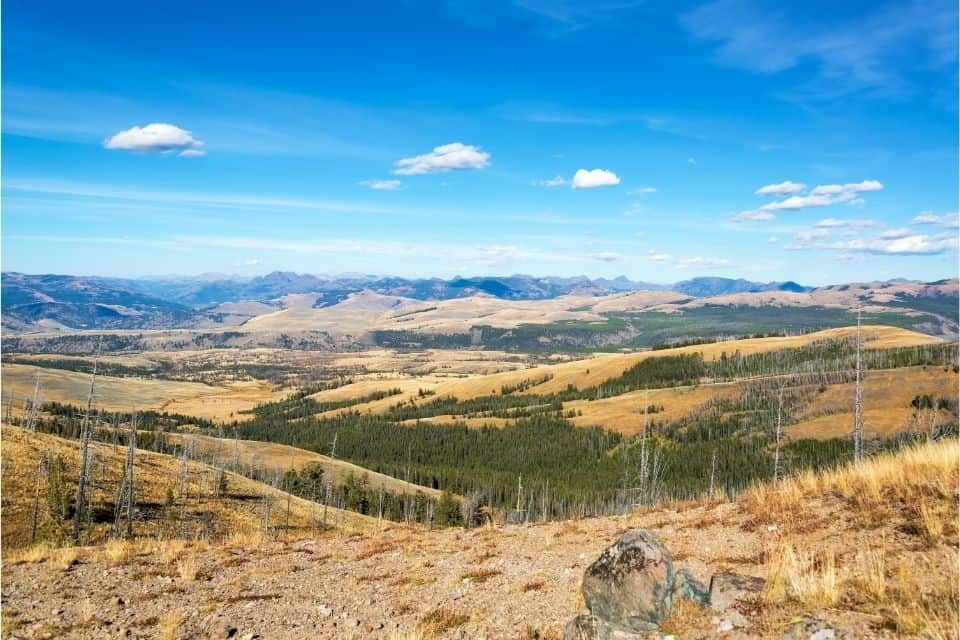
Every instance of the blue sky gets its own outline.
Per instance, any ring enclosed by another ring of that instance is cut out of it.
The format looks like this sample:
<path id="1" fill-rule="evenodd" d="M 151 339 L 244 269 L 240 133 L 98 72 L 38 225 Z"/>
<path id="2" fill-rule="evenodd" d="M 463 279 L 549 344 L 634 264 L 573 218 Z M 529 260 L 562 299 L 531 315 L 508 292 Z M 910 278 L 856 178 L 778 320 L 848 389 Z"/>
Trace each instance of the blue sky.
<path id="1" fill-rule="evenodd" d="M 364 3 L 46 2 L 7 0 L 3 17 L 3 270 L 130 276 L 214 272 L 252 275 L 278 270 L 318 273 L 358 272 L 412 276 L 508 274 L 616 276 L 664 283 L 705 274 L 810 284 L 898 277 L 929 279 L 957 276 L 957 18 L 955 2 L 690 2 L 604 0 L 596 2 L 478 1 Z"/>

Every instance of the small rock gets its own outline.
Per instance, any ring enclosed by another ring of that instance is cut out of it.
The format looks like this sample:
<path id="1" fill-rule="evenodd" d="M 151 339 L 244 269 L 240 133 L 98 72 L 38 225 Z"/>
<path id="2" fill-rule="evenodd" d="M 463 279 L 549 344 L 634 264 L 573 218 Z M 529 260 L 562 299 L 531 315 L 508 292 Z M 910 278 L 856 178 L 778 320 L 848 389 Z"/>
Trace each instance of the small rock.
<path id="1" fill-rule="evenodd" d="M 112 599 L 113 606 L 122 607 L 126 604 L 123 598 L 119 596 L 117 596 Z"/>
<path id="2" fill-rule="evenodd" d="M 674 598 L 682 598 L 699 604 L 705 606 L 709 603 L 710 597 L 707 588 L 700 582 L 686 569 L 681 569 L 675 574 L 672 587 Z"/>
<path id="3" fill-rule="evenodd" d="M 722 619 L 717 626 L 718 631 L 722 633 L 732 631 L 734 627 L 733 623 L 728 619 Z"/>
<path id="4" fill-rule="evenodd" d="M 333 612 L 331 608 L 325 605 L 321 605 L 319 608 L 319 613 L 324 617 L 331 617 Z"/>
<path id="5" fill-rule="evenodd" d="M 238 634 L 238 629 L 234 626 L 225 621 L 221 621 L 212 627 L 210 637 L 211 639 L 222 640 L 234 638 Z"/>
<path id="6" fill-rule="evenodd" d="M 738 601 L 754 597 L 762 591 L 765 581 L 761 578 L 733 573 L 717 573 L 711 579 L 709 593 L 709 602 L 712 609 L 718 612 L 724 612 Z"/>
<path id="7" fill-rule="evenodd" d="M 829 640 L 838 637 L 836 631 L 827 623 L 814 617 L 809 614 L 804 614 L 789 626 L 785 635 L 783 636 L 784 640 Z"/>
<path id="8" fill-rule="evenodd" d="M 748 627 L 750 624 L 747 618 L 737 610 L 732 610 L 727 612 L 727 619 L 732 623 L 734 627 L 741 628 Z"/>

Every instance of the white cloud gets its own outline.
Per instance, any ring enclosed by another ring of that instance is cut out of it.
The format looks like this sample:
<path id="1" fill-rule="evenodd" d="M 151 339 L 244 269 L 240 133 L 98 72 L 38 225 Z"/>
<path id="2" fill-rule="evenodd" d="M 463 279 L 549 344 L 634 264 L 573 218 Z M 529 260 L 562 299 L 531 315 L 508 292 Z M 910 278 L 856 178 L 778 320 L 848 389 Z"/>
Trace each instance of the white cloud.
<path id="1" fill-rule="evenodd" d="M 828 196 L 808 194 L 809 195 L 797 195 L 789 197 L 783 200 L 769 203 L 759 208 L 762 210 L 794 210 L 812 207 L 829 205 L 832 201 Z"/>
<path id="2" fill-rule="evenodd" d="M 567 184 L 567 180 L 561 176 L 558 175 L 553 178 L 534 182 L 534 186 L 538 186 L 551 188 L 561 186 Z"/>
<path id="3" fill-rule="evenodd" d="M 855 197 L 847 203 L 850 206 L 861 206 L 866 204 L 866 200 L 861 197 Z"/>
<path id="4" fill-rule="evenodd" d="M 771 219 L 775 216 L 762 216 L 763 212 L 786 210 L 799 210 L 807 208 L 833 205 L 839 203 L 852 201 L 858 198 L 859 194 L 883 189 L 883 184 L 876 180 L 867 180 L 857 183 L 817 185 L 805 195 L 793 195 L 784 199 L 767 203 L 756 209 L 744 211 L 734 216 L 733 221 L 738 222 L 748 220 L 766 220 Z M 782 183 L 778 185 L 767 185 L 761 189 L 778 188 L 787 183 Z"/>
<path id="5" fill-rule="evenodd" d="M 752 210 L 747 210 L 739 213 L 732 218 L 733 222 L 761 221 L 773 219 L 777 216 L 766 211 Z"/>
<path id="6" fill-rule="evenodd" d="M 260 259 L 252 258 L 254 259 L 250 259 L 243 261 L 242 265 L 245 266 L 250 267 L 257 266 L 261 264 L 261 260 Z"/>
<path id="7" fill-rule="evenodd" d="M 930 255 L 939 254 L 957 247 L 957 237 L 952 233 L 945 233 L 932 236 L 914 233 L 907 229 L 895 229 L 885 231 L 874 237 L 865 239 L 861 238 L 831 242 L 824 239 L 830 234 L 822 228 L 797 233 L 792 242 L 784 248 L 793 250 L 806 249 L 836 250 L 849 254 L 856 252 L 871 254 L 894 255 Z"/>
<path id="8" fill-rule="evenodd" d="M 830 217 L 818 221 L 814 226 L 818 228 L 860 228 L 876 226 L 878 222 L 868 219 L 838 219 Z"/>
<path id="9" fill-rule="evenodd" d="M 893 238 L 877 238 L 867 241 L 855 240 L 844 243 L 840 243 L 829 248 L 848 250 L 857 250 L 869 253 L 891 255 L 932 255 L 941 253 L 957 247 L 957 238 L 951 234 L 944 234 L 936 236 L 930 236 L 923 234 L 916 234 Z"/>
<path id="10" fill-rule="evenodd" d="M 846 201 L 854 198 L 856 194 L 868 192 L 878 191 L 883 189 L 883 184 L 876 180 L 865 180 L 858 183 L 835 184 L 819 185 L 810 192 L 812 196 L 829 196 L 836 199 L 834 201 Z"/>
<path id="11" fill-rule="evenodd" d="M 655 193 L 658 192 L 656 188 L 648 186 L 632 189 L 626 193 L 629 195 L 635 195 Z"/>
<path id="12" fill-rule="evenodd" d="M 780 241 L 778 236 L 771 236 L 767 238 L 767 242 L 770 244 L 774 244 Z"/>
<path id="13" fill-rule="evenodd" d="M 765 185 L 756 190 L 755 195 L 766 195 L 779 196 L 796 194 L 806 189 L 807 184 L 798 183 L 789 180 L 779 183 Z"/>
<path id="14" fill-rule="evenodd" d="M 956 213 L 949 213 L 941 215 L 937 215 L 930 211 L 923 211 L 911 220 L 912 224 L 928 224 L 953 228 L 960 226 L 960 214 Z"/>
<path id="15" fill-rule="evenodd" d="M 389 179 L 372 179 L 368 180 L 360 181 L 359 184 L 374 190 L 392 191 L 399 189 L 402 185 L 401 180 Z"/>
<path id="16" fill-rule="evenodd" d="M 580 169 L 573 175 L 572 188 L 579 189 L 613 186 L 620 183 L 620 179 L 614 172 L 603 169 L 596 169 L 590 170 Z"/>
<path id="17" fill-rule="evenodd" d="M 392 173 L 400 175 L 417 175 L 454 170 L 481 169 L 490 165 L 490 154 L 473 145 L 466 145 L 458 142 L 437 146 L 429 153 L 407 158 L 403 158 L 395 163 L 396 168 Z"/>
<path id="18" fill-rule="evenodd" d="M 135 126 L 114 135 L 104 141 L 104 147 L 108 149 L 129 151 L 145 153 L 166 153 L 179 152 L 178 155 L 186 157 L 202 156 L 206 153 L 202 148 L 205 143 L 193 137 L 192 133 L 172 124 L 160 123 L 152 123 L 141 127 Z"/>

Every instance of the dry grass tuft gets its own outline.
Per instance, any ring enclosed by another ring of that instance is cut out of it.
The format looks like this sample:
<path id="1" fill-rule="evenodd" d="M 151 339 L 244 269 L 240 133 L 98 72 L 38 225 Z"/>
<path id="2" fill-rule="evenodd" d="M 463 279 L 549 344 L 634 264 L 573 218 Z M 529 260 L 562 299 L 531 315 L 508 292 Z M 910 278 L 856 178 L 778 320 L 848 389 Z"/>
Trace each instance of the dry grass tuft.
<path id="1" fill-rule="evenodd" d="M 950 516 L 949 509 L 944 509 L 942 505 L 929 500 L 925 499 L 918 504 L 917 513 L 919 524 L 919 530 L 924 543 L 929 547 L 937 546 L 944 537 L 948 526 Z"/>
<path id="2" fill-rule="evenodd" d="M 459 580 L 470 580 L 477 583 L 483 583 L 495 576 L 502 574 L 502 571 L 495 569 L 476 569 L 478 570 L 473 570 L 460 575 Z"/>
<path id="3" fill-rule="evenodd" d="M 669 615 L 660 626 L 660 632 L 667 634 L 674 634 L 682 637 L 686 637 L 691 628 L 701 626 L 708 616 L 708 611 L 696 603 L 685 599 L 678 599 L 673 602 Z"/>
<path id="4" fill-rule="evenodd" d="M 522 592 L 538 591 L 542 589 L 545 585 L 545 581 L 541 580 L 536 580 L 525 583 L 521 588 Z"/>
<path id="5" fill-rule="evenodd" d="M 796 600 L 808 606 L 834 606 L 839 602 L 841 594 L 835 555 L 830 552 L 817 554 L 804 550 L 797 551 L 789 543 L 780 543 L 769 553 L 767 585 L 765 597 L 768 602 L 775 603 L 790 600 Z"/>
<path id="6" fill-rule="evenodd" d="M 183 553 L 186 545 L 183 540 L 175 539 L 161 541 L 157 546 L 156 551 L 157 556 L 165 563 L 171 563 L 179 559 Z"/>
<path id="7" fill-rule="evenodd" d="M 442 634 L 450 630 L 461 626 L 470 620 L 470 616 L 444 607 L 437 607 L 421 619 L 420 630 L 427 636 L 434 636 Z"/>
<path id="8" fill-rule="evenodd" d="M 183 620 L 182 615 L 178 612 L 172 612 L 162 618 L 159 622 L 159 637 L 163 640 L 177 640 L 180 634 L 180 628 Z"/>
<path id="9" fill-rule="evenodd" d="M 73 547 L 63 547 L 51 551 L 50 558 L 54 568 L 65 571 L 74 565 L 79 560 L 79 552 L 77 548 Z"/>
<path id="10" fill-rule="evenodd" d="M 394 544 L 388 541 L 380 539 L 375 539 L 367 542 L 359 548 L 355 556 L 357 560 L 363 560 L 392 550 L 396 547 Z"/>
<path id="11" fill-rule="evenodd" d="M 850 582 L 859 594 L 863 595 L 866 599 L 874 602 L 881 603 L 886 599 L 887 593 L 886 566 L 886 542 L 882 538 L 880 546 L 874 549 L 865 549 L 858 552 L 852 565 Z"/>
<path id="12" fill-rule="evenodd" d="M 103 555 L 107 562 L 112 566 L 120 566 L 125 564 L 134 556 L 134 547 L 128 540 L 115 539 L 111 539 L 103 546 Z"/>
<path id="13" fill-rule="evenodd" d="M 199 562 L 195 555 L 190 555 L 177 561 L 177 570 L 181 579 L 186 582 L 193 582 L 198 578 L 199 572 Z"/>
<path id="14" fill-rule="evenodd" d="M 39 544 L 21 550 L 17 550 L 11 553 L 9 557 L 9 561 L 14 564 L 34 564 L 42 562 L 50 558 L 53 551 L 50 547 L 44 544 Z"/>

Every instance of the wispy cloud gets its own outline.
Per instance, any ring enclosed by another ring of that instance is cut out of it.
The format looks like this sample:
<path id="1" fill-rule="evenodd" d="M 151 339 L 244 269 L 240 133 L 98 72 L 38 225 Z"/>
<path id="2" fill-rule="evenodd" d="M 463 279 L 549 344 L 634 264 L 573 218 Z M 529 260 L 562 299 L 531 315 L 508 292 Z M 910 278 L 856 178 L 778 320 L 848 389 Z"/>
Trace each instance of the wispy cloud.
<path id="1" fill-rule="evenodd" d="M 957 51 L 957 4 L 952 0 L 879 4 L 846 19 L 828 13 L 818 13 L 815 20 L 801 14 L 809 6 L 801 3 L 771 8 L 753 0 L 718 0 L 703 4 L 681 16 L 680 23 L 696 37 L 716 43 L 715 58 L 721 64 L 767 74 L 798 68 L 806 61 L 813 61 L 815 73 L 790 93 L 792 97 L 807 100 L 832 99 L 857 92 L 868 91 L 876 95 L 901 93 L 908 89 L 910 69 L 953 67 Z M 916 53 L 906 58 L 900 55 L 905 49 Z"/>
<path id="2" fill-rule="evenodd" d="M 799 232 L 785 248 L 791 250 L 808 250 L 812 249 L 840 251 L 849 254 L 856 252 L 881 255 L 936 255 L 957 248 L 957 237 L 951 233 L 932 235 L 914 233 L 907 229 L 898 229 L 888 230 L 867 238 L 855 238 L 837 241 L 829 239 L 829 233 L 824 229 L 814 229 Z"/>
<path id="3" fill-rule="evenodd" d="M 400 180 L 390 179 L 372 179 L 361 181 L 359 184 L 374 190 L 389 191 L 393 191 L 401 188 L 402 184 Z"/>
<path id="4" fill-rule="evenodd" d="M 942 215 L 938 215 L 930 211 L 923 211 L 911 220 L 912 224 L 919 225 L 934 225 L 953 228 L 960 226 L 960 214 L 956 213 L 947 213 Z"/>
<path id="5" fill-rule="evenodd" d="M 732 221 L 737 222 L 764 221 L 773 219 L 777 216 L 767 211 L 757 210 L 746 210 L 748 211 L 743 211 L 733 216 Z"/>
<path id="6" fill-rule="evenodd" d="M 777 196 L 792 195 L 803 191 L 807 185 L 788 180 L 783 182 L 779 183 L 765 185 L 759 188 L 755 192 L 756 195 L 768 195 Z"/>
<path id="7" fill-rule="evenodd" d="M 354 213 L 419 215 L 430 215 L 430 211 L 383 207 L 365 203 L 322 200 L 306 198 L 285 198 L 261 195 L 160 191 L 144 188 L 125 188 L 91 184 L 36 180 L 4 180 L 4 190 L 76 196 L 151 203 L 171 203 L 198 206 L 248 208 L 253 209 L 294 209 Z"/>
<path id="8" fill-rule="evenodd" d="M 533 185 L 537 186 L 551 188 L 565 185 L 569 182 L 566 179 L 558 175 L 553 178 L 544 180 L 535 181 Z"/>
<path id="9" fill-rule="evenodd" d="M 848 219 L 826 218 L 817 222 L 814 226 L 820 228 L 860 228 L 877 226 L 879 224 L 877 221 L 869 219 Z"/>
<path id="10" fill-rule="evenodd" d="M 668 253 L 652 249 L 646 254 L 645 258 L 650 261 L 660 263 L 669 264 L 679 269 L 691 267 L 724 267 L 731 266 L 732 262 L 729 259 L 697 256 L 693 257 L 676 257 Z"/>
<path id="11" fill-rule="evenodd" d="M 599 253 L 588 254 L 587 257 L 596 260 L 604 262 L 614 262 L 618 260 L 622 257 L 619 253 L 613 252 L 597 252 Z"/>

